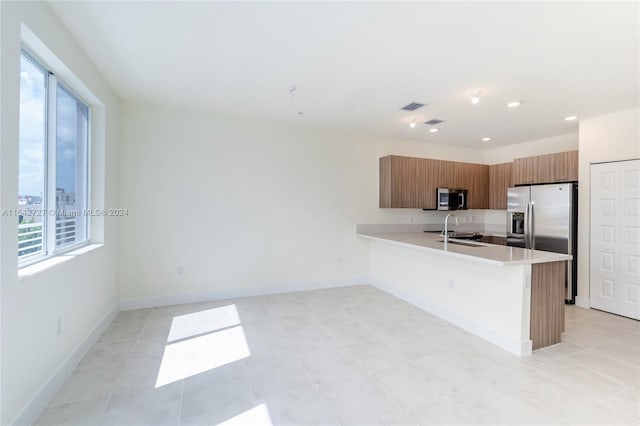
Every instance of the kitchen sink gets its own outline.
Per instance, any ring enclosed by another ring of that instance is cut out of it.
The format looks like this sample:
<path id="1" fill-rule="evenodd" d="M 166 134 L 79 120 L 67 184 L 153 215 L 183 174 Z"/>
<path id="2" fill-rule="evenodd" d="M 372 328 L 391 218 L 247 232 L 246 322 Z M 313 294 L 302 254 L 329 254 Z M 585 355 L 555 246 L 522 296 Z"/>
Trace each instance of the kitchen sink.
<path id="1" fill-rule="evenodd" d="M 448 243 L 449 244 L 459 245 L 463 246 L 472 247 L 486 247 L 486 245 L 480 244 L 476 244 L 468 242 L 458 241 L 453 240 L 449 240 Z M 444 240 L 438 240 L 438 242 L 444 243 Z"/>
<path id="2" fill-rule="evenodd" d="M 454 238 L 460 240 L 460 239 L 465 240 L 478 240 L 484 237 L 480 232 L 463 232 L 449 231 L 449 238 Z M 445 231 L 428 231 L 426 230 L 422 232 L 429 233 L 439 233 L 442 237 Z"/>

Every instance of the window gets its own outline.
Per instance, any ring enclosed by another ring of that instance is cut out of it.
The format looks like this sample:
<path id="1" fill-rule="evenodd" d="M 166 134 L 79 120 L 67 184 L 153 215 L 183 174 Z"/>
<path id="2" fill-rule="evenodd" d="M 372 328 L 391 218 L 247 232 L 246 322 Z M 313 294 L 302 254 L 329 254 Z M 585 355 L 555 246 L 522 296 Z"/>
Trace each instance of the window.
<path id="1" fill-rule="evenodd" d="M 18 227 L 18 258 L 20 263 L 25 263 L 69 249 L 88 241 L 88 211 L 89 165 L 89 107 L 43 65 L 26 52 L 21 52 L 20 83 L 19 164 Z"/>

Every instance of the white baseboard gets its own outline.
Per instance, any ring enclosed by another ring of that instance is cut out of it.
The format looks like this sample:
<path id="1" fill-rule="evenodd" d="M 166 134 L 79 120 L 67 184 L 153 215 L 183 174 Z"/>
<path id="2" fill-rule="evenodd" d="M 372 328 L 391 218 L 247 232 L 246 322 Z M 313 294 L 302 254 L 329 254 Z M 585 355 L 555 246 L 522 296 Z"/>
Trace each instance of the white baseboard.
<path id="1" fill-rule="evenodd" d="M 120 312 L 117 303 L 112 306 L 98 323 L 94 327 L 87 336 L 71 353 L 51 376 L 30 401 L 11 424 L 15 426 L 31 425 L 47 404 L 64 383 L 85 355 Z"/>
<path id="2" fill-rule="evenodd" d="M 583 297 L 576 296 L 575 299 L 575 305 L 582 308 L 590 309 L 590 300 L 586 298 L 581 298 Z"/>
<path id="3" fill-rule="evenodd" d="M 418 299 L 413 295 L 398 289 L 382 281 L 372 278 L 370 284 L 401 299 L 430 313 L 471 333 L 511 353 L 520 357 L 532 354 L 532 340 L 525 341 L 515 340 L 501 334 L 492 329 L 460 315 L 432 304 L 426 301 Z"/>
<path id="4" fill-rule="evenodd" d="M 233 289 L 199 293 L 172 294 L 168 295 L 143 298 L 122 299 L 119 306 L 122 311 L 166 306 L 180 304 L 194 303 L 242 297 L 258 296 L 282 293 L 313 290 L 347 286 L 369 284 L 369 277 L 362 276 L 360 277 L 350 277 L 331 280 L 290 283 L 286 283 L 261 287 Z"/>

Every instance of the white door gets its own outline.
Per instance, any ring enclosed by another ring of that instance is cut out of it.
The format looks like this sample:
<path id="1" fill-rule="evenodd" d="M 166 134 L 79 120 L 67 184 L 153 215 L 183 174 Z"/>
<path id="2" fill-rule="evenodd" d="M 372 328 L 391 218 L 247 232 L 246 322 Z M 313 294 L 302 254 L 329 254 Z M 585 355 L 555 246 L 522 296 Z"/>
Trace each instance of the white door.
<path id="1" fill-rule="evenodd" d="M 608 163 L 595 164 L 591 165 L 591 204 L 590 299 L 591 307 L 640 320 L 640 159 Z"/>

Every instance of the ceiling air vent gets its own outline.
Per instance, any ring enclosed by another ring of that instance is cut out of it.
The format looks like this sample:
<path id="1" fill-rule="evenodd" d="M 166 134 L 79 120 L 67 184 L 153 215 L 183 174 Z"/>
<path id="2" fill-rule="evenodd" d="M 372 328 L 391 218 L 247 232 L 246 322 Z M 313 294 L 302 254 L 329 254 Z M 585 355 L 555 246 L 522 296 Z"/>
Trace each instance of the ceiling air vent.
<path id="1" fill-rule="evenodd" d="M 426 105 L 424 104 L 414 102 L 411 103 L 401 108 L 401 110 L 412 111 L 414 111 Z"/>
<path id="2" fill-rule="evenodd" d="M 444 120 L 437 119 L 433 119 L 426 122 L 424 123 L 433 126 L 444 122 Z"/>

